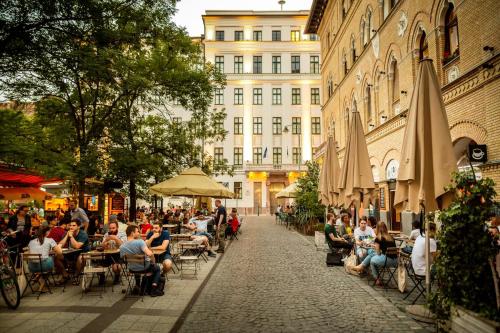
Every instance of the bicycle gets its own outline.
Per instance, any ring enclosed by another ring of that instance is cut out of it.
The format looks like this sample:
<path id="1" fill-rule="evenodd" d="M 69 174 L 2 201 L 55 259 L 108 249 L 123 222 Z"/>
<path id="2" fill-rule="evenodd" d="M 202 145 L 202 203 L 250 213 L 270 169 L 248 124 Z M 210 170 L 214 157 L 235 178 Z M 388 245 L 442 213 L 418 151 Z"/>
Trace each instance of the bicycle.
<path id="1" fill-rule="evenodd" d="M 10 257 L 10 254 L 14 252 L 10 250 L 8 245 L 6 241 L 7 236 L 0 239 L 0 291 L 8 307 L 12 309 L 17 309 L 20 303 L 21 295 L 20 289 L 18 284 L 17 277 L 15 270 L 13 267 Z"/>

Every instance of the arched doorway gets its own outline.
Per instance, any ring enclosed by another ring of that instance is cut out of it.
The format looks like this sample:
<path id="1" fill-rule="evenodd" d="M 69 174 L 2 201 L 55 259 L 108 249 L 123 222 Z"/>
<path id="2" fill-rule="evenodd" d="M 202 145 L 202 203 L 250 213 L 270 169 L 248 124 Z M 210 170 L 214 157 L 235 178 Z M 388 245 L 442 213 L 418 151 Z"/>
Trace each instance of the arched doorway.
<path id="1" fill-rule="evenodd" d="M 468 153 L 469 149 L 469 145 L 473 145 L 478 144 L 474 140 L 468 137 L 461 137 L 453 142 L 453 147 L 456 159 L 457 159 L 457 166 L 459 171 L 463 172 L 471 170 L 471 164 L 469 161 Z M 482 176 L 481 171 L 478 167 L 479 163 L 472 163 L 473 170 L 475 175 L 476 179 L 481 179 Z"/>

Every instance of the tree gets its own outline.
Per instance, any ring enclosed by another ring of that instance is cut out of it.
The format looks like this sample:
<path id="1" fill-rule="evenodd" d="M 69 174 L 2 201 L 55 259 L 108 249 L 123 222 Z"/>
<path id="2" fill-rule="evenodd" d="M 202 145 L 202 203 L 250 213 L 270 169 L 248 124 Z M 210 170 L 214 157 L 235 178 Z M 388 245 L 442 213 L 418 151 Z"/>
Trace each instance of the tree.
<path id="1" fill-rule="evenodd" d="M 99 159 L 98 147 L 103 134 L 114 113 L 120 112 L 128 99 L 127 90 L 121 89 L 126 83 L 122 81 L 120 73 L 135 50 L 154 49 L 158 44 L 158 39 L 167 40 L 171 37 L 180 36 L 185 39 L 185 33 L 170 21 L 175 10 L 175 0 L 156 1 L 152 0 L 69 0 L 35 1 L 10 0 L 0 3 L 0 18 L 0 60 L 1 88 L 10 99 L 19 100 L 37 101 L 36 117 L 50 128 L 46 132 L 57 132 L 62 126 L 69 139 L 65 144 L 54 138 L 47 143 L 54 143 L 51 151 L 59 151 L 66 157 L 66 145 L 70 145 L 71 160 L 62 170 L 69 170 L 78 184 L 80 205 L 83 205 L 83 190 L 85 177 L 98 175 L 99 167 L 95 164 Z M 162 46 L 174 54 L 180 53 L 175 43 L 179 40 L 173 37 L 173 43 L 166 43 Z M 172 87 L 187 81 L 184 77 L 172 80 Z M 173 57 L 167 57 L 164 62 L 172 61 Z"/>
<path id="2" fill-rule="evenodd" d="M 311 161 L 307 161 L 306 164 L 307 170 L 305 174 L 297 180 L 297 194 L 295 201 L 298 222 L 303 225 L 305 225 L 320 218 L 324 214 L 325 208 L 318 199 L 319 197 L 319 176 L 320 172 L 318 163 Z"/>

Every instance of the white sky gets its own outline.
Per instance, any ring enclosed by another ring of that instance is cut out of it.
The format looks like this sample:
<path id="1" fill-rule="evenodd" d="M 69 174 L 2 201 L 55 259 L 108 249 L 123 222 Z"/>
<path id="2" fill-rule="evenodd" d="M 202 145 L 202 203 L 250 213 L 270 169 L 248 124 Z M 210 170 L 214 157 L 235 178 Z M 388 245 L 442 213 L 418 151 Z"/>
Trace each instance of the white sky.
<path id="1" fill-rule="evenodd" d="M 190 36 L 200 36 L 203 32 L 203 24 L 201 16 L 207 10 L 265 10 L 280 10 L 280 5 L 278 4 L 278 0 L 179 0 L 177 7 L 178 11 L 174 17 L 174 21 L 177 25 L 186 27 Z M 313 0 L 287 0 L 283 8 L 285 10 L 309 10 Z"/>

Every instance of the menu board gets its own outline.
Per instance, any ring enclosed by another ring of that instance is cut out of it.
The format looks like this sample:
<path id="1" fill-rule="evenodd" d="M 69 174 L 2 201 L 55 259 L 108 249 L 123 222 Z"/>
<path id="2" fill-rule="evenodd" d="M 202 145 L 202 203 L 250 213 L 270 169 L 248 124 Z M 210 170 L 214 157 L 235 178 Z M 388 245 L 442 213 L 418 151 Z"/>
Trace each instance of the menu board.
<path id="1" fill-rule="evenodd" d="M 380 194 L 380 209 L 383 209 L 387 208 L 385 206 L 385 188 L 381 187 L 379 192 Z"/>
<path id="2" fill-rule="evenodd" d="M 111 198 L 111 211 L 119 211 L 123 212 L 124 210 L 125 198 L 120 195 L 116 195 Z"/>

